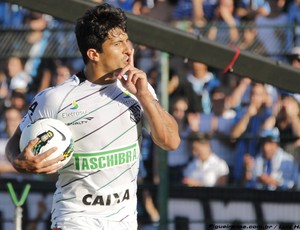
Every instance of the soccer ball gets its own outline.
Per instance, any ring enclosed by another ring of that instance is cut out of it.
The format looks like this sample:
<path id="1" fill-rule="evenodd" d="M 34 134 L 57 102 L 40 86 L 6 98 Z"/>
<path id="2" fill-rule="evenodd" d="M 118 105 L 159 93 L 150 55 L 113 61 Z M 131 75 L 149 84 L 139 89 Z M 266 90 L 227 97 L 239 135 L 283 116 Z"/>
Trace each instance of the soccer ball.
<path id="1" fill-rule="evenodd" d="M 44 160 L 50 160 L 63 154 L 64 158 L 61 162 L 65 166 L 71 158 L 73 154 L 74 146 L 74 142 L 72 133 L 68 126 L 61 121 L 56 119 L 50 118 L 42 118 L 33 122 L 25 127 L 22 132 L 20 139 L 19 146 L 21 151 L 23 151 L 30 141 L 36 138 L 40 138 L 39 139 L 38 143 L 33 147 L 32 152 L 36 155 L 40 154 L 44 152 L 53 147 L 57 147 L 57 150 Z"/>

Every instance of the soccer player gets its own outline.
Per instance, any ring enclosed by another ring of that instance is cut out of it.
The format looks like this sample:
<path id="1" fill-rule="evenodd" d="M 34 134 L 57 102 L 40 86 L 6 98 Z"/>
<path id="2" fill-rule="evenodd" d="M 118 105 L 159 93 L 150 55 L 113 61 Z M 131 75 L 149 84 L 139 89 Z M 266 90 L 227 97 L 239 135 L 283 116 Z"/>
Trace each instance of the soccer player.
<path id="1" fill-rule="evenodd" d="M 142 114 L 149 121 L 152 140 L 161 148 L 167 150 L 173 150 L 177 148 L 180 142 L 177 125 L 173 117 L 166 112 L 160 105 L 153 89 L 148 82 L 146 74 L 134 66 L 134 52 L 128 38 L 126 24 L 126 14 L 120 9 L 104 3 L 86 11 L 83 17 L 78 19 L 75 30 L 77 41 L 85 66 L 83 70 L 56 87 L 49 88 L 37 94 L 17 130 L 7 145 L 6 153 L 11 163 L 19 172 L 42 173 L 48 174 L 58 171 L 59 175 L 53 200 L 52 219 L 52 229 L 72 230 L 77 229 L 105 229 L 132 230 L 137 229 L 136 195 L 137 187 L 137 179 L 142 132 Z M 49 161 L 43 160 L 55 151 L 55 147 L 42 154 L 34 156 L 31 150 L 37 140 L 31 141 L 21 154 L 18 145 L 22 129 L 31 122 L 42 117 L 50 117 L 58 119 L 68 125 L 73 133 L 75 146 L 73 157 L 67 165 L 61 168 L 60 162 L 62 156 Z"/>

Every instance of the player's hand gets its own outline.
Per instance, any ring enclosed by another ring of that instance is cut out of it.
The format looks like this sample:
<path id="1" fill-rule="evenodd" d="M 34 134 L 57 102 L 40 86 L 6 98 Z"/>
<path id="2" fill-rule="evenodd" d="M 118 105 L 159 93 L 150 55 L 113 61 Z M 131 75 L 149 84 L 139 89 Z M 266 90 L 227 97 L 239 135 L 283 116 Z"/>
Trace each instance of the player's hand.
<path id="1" fill-rule="evenodd" d="M 131 93 L 138 96 L 138 95 L 142 95 L 144 93 L 148 92 L 148 83 L 146 73 L 141 70 L 135 67 L 134 64 L 134 49 L 132 49 L 129 59 L 128 65 L 127 65 L 119 71 L 115 73 L 115 75 L 121 82 L 124 87 Z"/>
<path id="2" fill-rule="evenodd" d="M 19 154 L 13 162 L 13 165 L 15 169 L 19 172 L 26 173 L 49 174 L 55 173 L 57 170 L 63 166 L 59 161 L 63 160 L 63 155 L 60 156 L 50 160 L 44 160 L 58 149 L 54 147 L 48 150 L 43 153 L 36 155 L 32 152 L 32 150 L 34 146 L 38 141 L 37 137 L 36 139 L 30 141 L 21 154 Z"/>

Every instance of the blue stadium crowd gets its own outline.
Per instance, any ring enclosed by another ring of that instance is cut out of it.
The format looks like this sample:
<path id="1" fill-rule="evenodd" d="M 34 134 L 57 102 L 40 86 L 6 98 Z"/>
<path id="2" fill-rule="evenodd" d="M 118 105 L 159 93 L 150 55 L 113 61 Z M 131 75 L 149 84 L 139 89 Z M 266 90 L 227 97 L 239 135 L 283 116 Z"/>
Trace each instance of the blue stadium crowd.
<path id="1" fill-rule="evenodd" d="M 271 85 L 253 81 L 249 76 L 241 77 L 212 67 L 202 63 L 170 55 L 169 82 L 167 90 L 169 95 L 169 110 L 178 123 L 182 141 L 178 149 L 167 153 L 170 183 L 185 186 L 236 186 L 272 190 L 300 190 L 299 180 L 300 146 L 300 94 L 281 90 Z M 234 45 L 242 49 L 271 58 L 285 61 L 295 68 L 300 68 L 300 0 L 126 0 L 109 0 L 106 1 L 134 14 L 157 19 L 190 33 L 199 33 L 211 40 Z M 26 57 L 18 52 L 21 48 L 19 42 L 13 40 L 3 46 L 15 48 L 9 57 L 0 59 L 0 178 L 28 178 L 40 180 L 51 179 L 40 175 L 19 175 L 7 161 L 4 153 L 5 145 L 25 113 L 33 95 L 48 87 L 59 84 L 81 69 L 84 65 L 79 57 L 51 58 L 42 58 L 49 50 L 49 39 L 51 35 L 47 28 L 63 28 L 71 25 L 49 15 L 38 13 L 0 1 L 0 27 L 2 31 L 29 28 L 25 38 L 28 52 Z M 138 44 L 133 44 L 136 51 L 136 65 L 148 74 L 149 83 L 160 93 L 160 52 Z M 158 181 L 154 158 L 155 146 L 145 131 L 142 149 L 141 179 L 152 184 Z M 75 43 L 75 35 L 63 32 L 56 35 L 53 49 L 59 52 L 65 44 Z"/>

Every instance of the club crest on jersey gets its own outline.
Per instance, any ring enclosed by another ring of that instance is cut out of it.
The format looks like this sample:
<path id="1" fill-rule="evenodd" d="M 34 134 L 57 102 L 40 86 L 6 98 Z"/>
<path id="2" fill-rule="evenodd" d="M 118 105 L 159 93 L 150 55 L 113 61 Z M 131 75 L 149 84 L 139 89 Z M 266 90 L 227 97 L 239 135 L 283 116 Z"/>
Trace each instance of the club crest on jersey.
<path id="1" fill-rule="evenodd" d="M 135 104 L 129 107 L 130 113 L 130 117 L 131 121 L 136 122 L 134 123 L 138 123 L 141 119 L 141 108 L 139 104 Z"/>

